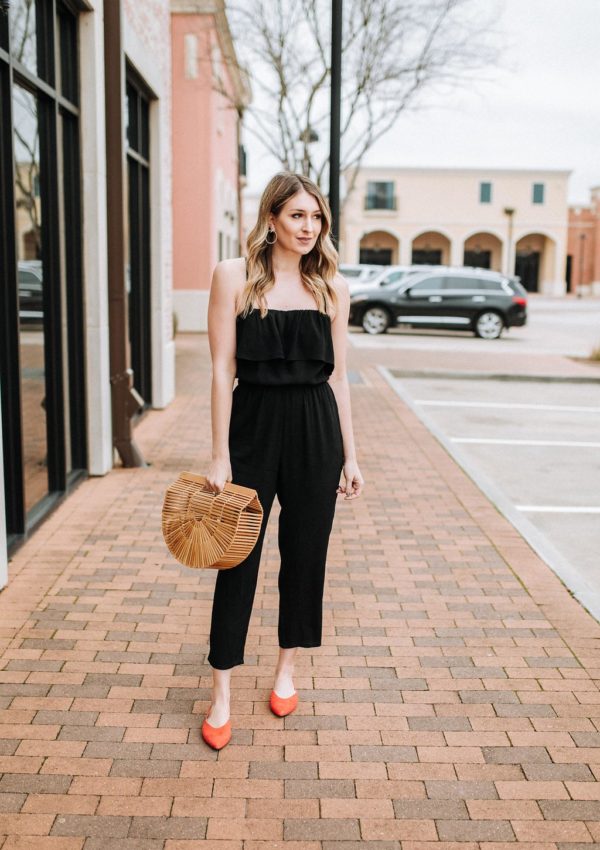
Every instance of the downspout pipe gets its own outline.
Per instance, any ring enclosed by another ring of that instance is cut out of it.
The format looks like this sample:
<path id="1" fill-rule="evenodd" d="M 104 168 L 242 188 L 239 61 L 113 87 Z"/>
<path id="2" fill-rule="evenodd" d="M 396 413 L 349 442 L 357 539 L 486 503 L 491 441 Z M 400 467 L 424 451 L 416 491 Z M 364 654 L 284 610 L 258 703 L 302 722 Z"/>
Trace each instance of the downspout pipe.
<path id="1" fill-rule="evenodd" d="M 104 4 L 105 108 L 106 135 L 107 237 L 107 257 L 109 312 L 109 347 L 113 442 L 124 467 L 137 467 L 146 465 L 140 450 L 134 441 L 132 419 L 143 407 L 143 400 L 133 386 L 133 372 L 130 366 L 128 307 L 125 274 L 125 219 L 124 196 L 125 164 L 123 110 L 125 94 L 125 64 L 122 33 L 122 0 L 105 0 Z"/>

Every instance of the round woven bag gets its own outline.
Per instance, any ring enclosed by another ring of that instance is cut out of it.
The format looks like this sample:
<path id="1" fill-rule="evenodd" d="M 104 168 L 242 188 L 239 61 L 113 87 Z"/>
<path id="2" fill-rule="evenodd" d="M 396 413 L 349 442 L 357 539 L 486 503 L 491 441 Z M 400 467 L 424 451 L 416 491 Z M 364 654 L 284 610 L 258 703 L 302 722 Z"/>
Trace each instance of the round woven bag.
<path id="1" fill-rule="evenodd" d="M 238 565 L 252 550 L 259 536 L 263 515 L 263 510 L 255 490 L 228 482 L 221 493 L 216 494 L 206 488 L 206 477 L 183 471 L 174 483 L 167 488 L 162 509 L 162 533 L 168 549 L 177 560 L 188 567 L 226 569 Z"/>

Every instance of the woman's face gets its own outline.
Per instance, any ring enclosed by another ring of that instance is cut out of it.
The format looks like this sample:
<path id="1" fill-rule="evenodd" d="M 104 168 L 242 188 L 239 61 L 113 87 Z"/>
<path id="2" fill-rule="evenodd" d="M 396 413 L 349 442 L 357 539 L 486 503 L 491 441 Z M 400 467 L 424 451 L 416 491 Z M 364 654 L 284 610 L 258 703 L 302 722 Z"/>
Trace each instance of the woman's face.
<path id="1" fill-rule="evenodd" d="M 277 234 L 277 245 L 282 249 L 295 252 L 304 255 L 309 253 L 313 248 L 322 227 L 322 213 L 316 198 L 305 190 L 301 190 L 286 201 L 278 215 L 270 217 L 270 226 Z"/>

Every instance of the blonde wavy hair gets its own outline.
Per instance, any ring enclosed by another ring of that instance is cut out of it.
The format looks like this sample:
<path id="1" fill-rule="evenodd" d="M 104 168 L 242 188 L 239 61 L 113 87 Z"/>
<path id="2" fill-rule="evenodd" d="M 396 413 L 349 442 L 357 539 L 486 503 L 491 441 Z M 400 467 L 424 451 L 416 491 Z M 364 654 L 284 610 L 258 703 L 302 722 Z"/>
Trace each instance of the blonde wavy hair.
<path id="1" fill-rule="evenodd" d="M 257 222 L 247 238 L 247 282 L 240 299 L 241 309 L 239 315 L 245 316 L 257 304 L 262 318 L 268 313 L 265 295 L 275 284 L 272 260 L 272 246 L 266 242 L 270 214 L 277 216 L 286 202 L 298 192 L 304 190 L 316 199 L 322 215 L 322 226 L 313 249 L 300 259 L 300 271 L 302 282 L 312 293 L 320 312 L 331 315 L 337 305 L 337 296 L 332 283 L 337 271 L 338 255 L 330 237 L 331 215 L 328 204 L 317 185 L 307 177 L 290 172 L 281 172 L 272 177 L 261 196 Z"/>

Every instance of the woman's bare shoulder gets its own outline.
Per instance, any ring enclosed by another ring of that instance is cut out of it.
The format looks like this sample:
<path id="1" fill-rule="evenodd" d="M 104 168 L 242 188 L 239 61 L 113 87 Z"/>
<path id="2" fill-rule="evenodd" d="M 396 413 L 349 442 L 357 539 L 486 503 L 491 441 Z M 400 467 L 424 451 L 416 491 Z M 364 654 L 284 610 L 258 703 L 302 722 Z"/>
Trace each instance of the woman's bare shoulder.
<path id="1" fill-rule="evenodd" d="M 349 288 L 348 283 L 341 273 L 337 271 L 332 281 L 332 285 L 338 296 L 343 298 L 348 297 L 349 293 Z"/>
<path id="2" fill-rule="evenodd" d="M 215 267 L 213 274 L 213 282 L 221 283 L 223 281 L 228 281 L 231 286 L 231 282 L 239 283 L 240 279 L 245 281 L 246 260 L 243 256 L 238 258 L 227 259 L 219 261 Z"/>
<path id="3" fill-rule="evenodd" d="M 245 258 L 238 258 L 228 259 L 218 262 L 214 269 L 211 286 L 211 291 L 214 299 L 216 297 L 219 301 L 226 300 L 235 304 L 243 291 L 245 284 L 246 277 L 245 272 Z"/>

